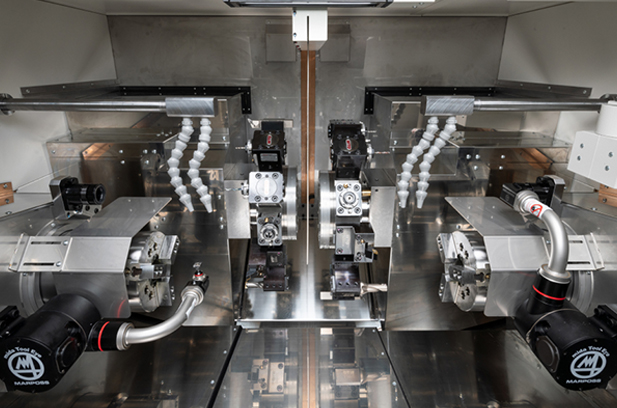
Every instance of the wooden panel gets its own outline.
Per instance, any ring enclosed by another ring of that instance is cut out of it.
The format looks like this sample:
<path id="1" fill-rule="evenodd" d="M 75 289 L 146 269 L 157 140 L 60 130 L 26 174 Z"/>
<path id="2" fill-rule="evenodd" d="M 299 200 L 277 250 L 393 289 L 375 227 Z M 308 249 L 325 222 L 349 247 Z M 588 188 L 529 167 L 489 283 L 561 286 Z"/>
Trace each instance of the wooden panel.
<path id="1" fill-rule="evenodd" d="M 607 204 L 612 206 L 617 207 L 617 189 L 614 189 L 602 184 L 601 183 L 599 193 L 599 202 Z"/>
<path id="2" fill-rule="evenodd" d="M 14 201 L 13 196 L 12 183 L 10 182 L 0 182 L 0 206 L 13 203 Z"/>

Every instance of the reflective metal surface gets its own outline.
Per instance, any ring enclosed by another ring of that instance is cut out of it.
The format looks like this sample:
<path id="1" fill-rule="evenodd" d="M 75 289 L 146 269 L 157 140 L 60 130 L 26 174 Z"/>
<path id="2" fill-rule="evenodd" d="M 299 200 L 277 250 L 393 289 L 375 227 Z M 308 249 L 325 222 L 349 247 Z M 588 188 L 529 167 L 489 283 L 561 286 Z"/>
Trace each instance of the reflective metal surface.
<path id="1" fill-rule="evenodd" d="M 0 405 L 4 408 L 17 408 L 21 407 L 38 408 L 56 407 L 60 408 L 81 407 L 110 407 L 108 406 L 178 408 L 205 407 L 214 396 L 215 385 L 225 362 L 230 352 L 230 347 L 236 333 L 232 327 L 211 327 L 209 328 L 182 328 L 170 336 L 153 343 L 136 345 L 123 352 L 88 352 L 83 355 L 55 388 L 47 392 L 38 394 L 29 394 L 18 392 L 0 394 Z M 160 405 L 166 401 L 172 402 L 172 405 Z M 127 399 L 124 405 L 119 404 L 123 398 Z"/>
<path id="2" fill-rule="evenodd" d="M 617 405 L 617 400 L 606 390 L 596 390 L 584 392 L 573 392 L 565 390 L 556 383 L 540 363 L 524 341 L 515 331 L 421 332 L 384 332 L 380 334 L 407 400 L 412 407 L 551 407 L 559 408 L 570 407 L 608 407 Z"/>
<path id="3" fill-rule="evenodd" d="M 358 407 L 408 407 L 377 332 L 369 329 L 335 328 L 270 328 L 243 331 L 227 370 L 214 407 Z"/>
<path id="4" fill-rule="evenodd" d="M 286 241 L 287 256 L 290 274 L 289 283 L 290 290 L 283 292 L 266 292 L 259 288 L 246 288 L 240 316 L 238 324 L 248 328 L 258 327 L 264 324 L 272 324 L 276 323 L 287 325 L 312 323 L 320 325 L 326 325 L 339 323 L 354 325 L 362 327 L 378 327 L 380 322 L 371 312 L 370 300 L 366 298 L 346 301 L 322 300 L 319 292 L 330 292 L 329 272 L 333 254 L 333 250 L 319 249 L 316 231 L 316 221 L 311 221 L 309 253 L 307 253 L 305 222 L 300 223 L 297 241 Z"/>
<path id="5" fill-rule="evenodd" d="M 107 206 L 95 217 L 82 224 L 71 232 L 71 236 L 107 236 L 132 237 L 138 233 L 148 222 L 154 216 L 172 200 L 168 198 L 129 197 L 124 197 L 116 200 Z"/>

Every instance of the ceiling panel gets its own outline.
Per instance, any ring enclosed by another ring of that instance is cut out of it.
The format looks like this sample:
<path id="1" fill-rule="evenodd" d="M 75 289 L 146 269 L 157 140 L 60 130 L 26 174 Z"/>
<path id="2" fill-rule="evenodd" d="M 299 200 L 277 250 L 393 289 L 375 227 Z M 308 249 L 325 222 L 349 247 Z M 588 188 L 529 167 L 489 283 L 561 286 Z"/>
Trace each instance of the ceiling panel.
<path id="1" fill-rule="evenodd" d="M 265 8 L 231 8 L 224 4 L 222 0 L 40 0 L 50 3 L 63 5 L 103 14 L 116 15 L 224 15 L 228 16 L 241 15 L 255 15 L 284 16 L 289 15 L 289 9 Z M 395 3 L 384 9 L 380 8 L 330 8 L 330 16 L 399 16 L 404 15 L 425 16 L 506 16 L 539 9 L 565 3 L 566 2 L 488 0 L 438 0 L 434 3 L 414 2 Z"/>

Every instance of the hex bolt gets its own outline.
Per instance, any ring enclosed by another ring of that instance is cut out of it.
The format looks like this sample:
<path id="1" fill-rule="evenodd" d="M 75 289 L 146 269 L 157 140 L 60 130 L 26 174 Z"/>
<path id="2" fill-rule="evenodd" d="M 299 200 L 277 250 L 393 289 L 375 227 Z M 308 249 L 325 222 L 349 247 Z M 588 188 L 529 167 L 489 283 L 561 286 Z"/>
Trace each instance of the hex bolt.
<path id="1" fill-rule="evenodd" d="M 260 179 L 262 176 L 262 174 L 260 173 L 256 173 L 255 176 L 255 178 Z"/>

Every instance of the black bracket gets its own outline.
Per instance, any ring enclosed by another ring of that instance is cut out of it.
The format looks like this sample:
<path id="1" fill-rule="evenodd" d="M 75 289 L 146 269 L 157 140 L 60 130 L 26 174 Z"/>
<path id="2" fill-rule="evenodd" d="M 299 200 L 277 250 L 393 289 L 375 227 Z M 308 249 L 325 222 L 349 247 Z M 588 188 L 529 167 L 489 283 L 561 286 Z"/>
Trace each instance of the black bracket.
<path id="1" fill-rule="evenodd" d="M 483 96 L 493 96 L 495 92 L 495 88 L 491 87 L 437 87 L 433 86 L 423 87 L 410 87 L 395 86 L 391 87 L 366 87 L 364 98 L 364 114 L 370 115 L 374 113 L 374 95 L 398 97 L 410 96 L 415 97 L 419 97 L 425 95 L 460 95 Z"/>
<path id="2" fill-rule="evenodd" d="M 251 93 L 251 86 L 159 86 L 120 86 L 118 92 L 121 96 L 155 96 L 157 95 L 170 96 L 230 96 L 241 95 L 241 105 L 243 114 L 252 114 Z"/>

